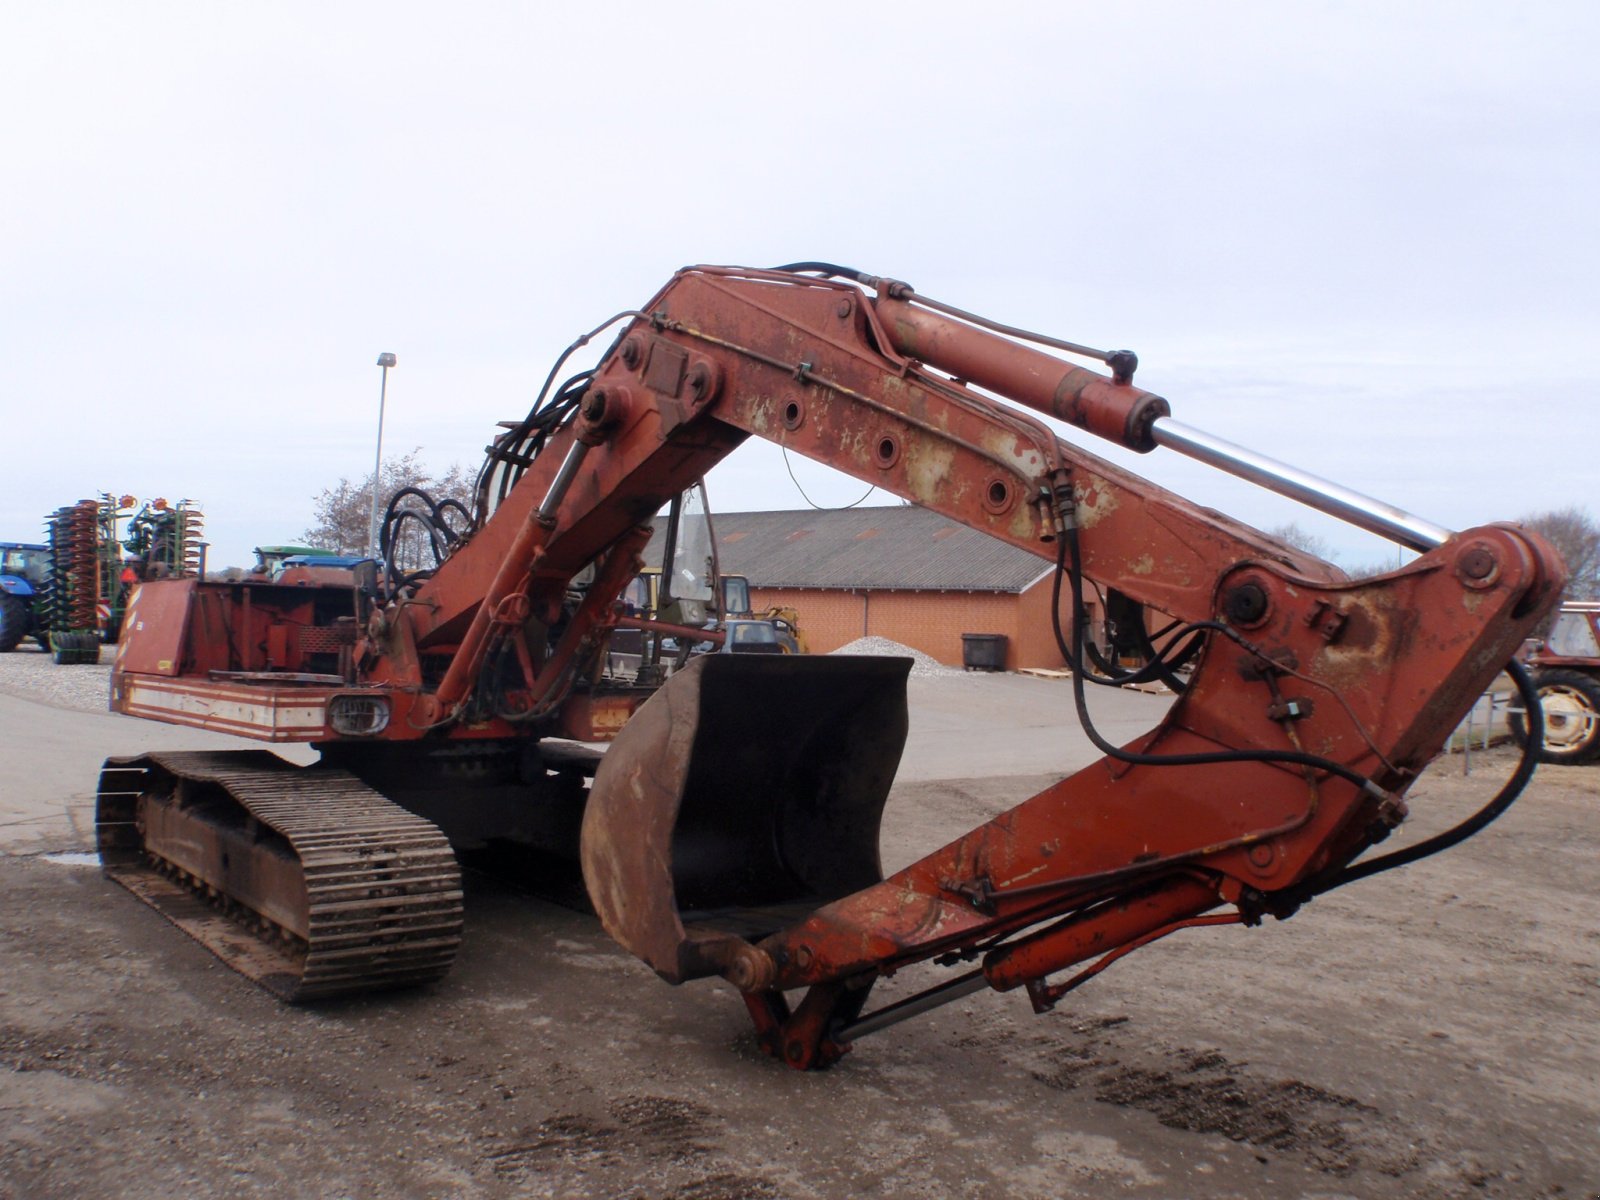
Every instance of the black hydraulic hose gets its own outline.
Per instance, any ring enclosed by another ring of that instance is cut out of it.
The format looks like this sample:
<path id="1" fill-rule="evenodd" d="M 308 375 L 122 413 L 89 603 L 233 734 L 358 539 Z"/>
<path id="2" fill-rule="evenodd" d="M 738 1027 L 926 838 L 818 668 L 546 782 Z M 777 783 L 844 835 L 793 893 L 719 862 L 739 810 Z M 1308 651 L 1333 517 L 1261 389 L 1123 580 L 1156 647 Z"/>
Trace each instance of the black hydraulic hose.
<path id="1" fill-rule="evenodd" d="M 1124 750 L 1105 739 L 1094 726 L 1087 709 L 1081 651 L 1083 620 L 1074 619 L 1072 643 L 1070 647 L 1061 629 L 1058 601 L 1052 611 L 1052 622 L 1059 649 L 1072 670 L 1074 700 L 1081 726 L 1096 748 L 1109 757 L 1133 765 L 1162 767 L 1214 765 L 1247 762 L 1281 763 L 1311 767 L 1339 777 L 1379 800 L 1390 800 L 1389 793 L 1367 777 L 1333 760 L 1299 751 L 1262 749 L 1180 754 L 1148 754 Z M 1058 578 L 1064 570 L 1075 597 L 1081 597 L 1082 580 L 1080 551 L 1076 525 L 1069 522 L 1064 534 L 1058 540 L 1057 556 Z M 1197 631 L 1209 629 L 1231 637 L 1238 637 L 1234 631 L 1217 622 L 1196 622 L 1184 628 Z M 1075 602 L 1074 617 L 1079 615 L 1079 604 Z"/>
<path id="2" fill-rule="evenodd" d="M 1536 770 L 1543 725 L 1542 706 L 1537 691 L 1524 665 L 1514 660 L 1505 667 L 1517 687 L 1526 710 L 1527 733 L 1518 765 L 1512 775 L 1491 800 L 1468 819 L 1449 829 L 1409 847 L 1342 868 L 1330 878 L 1318 881 L 1308 894 L 1317 894 L 1372 875 L 1406 865 L 1452 847 L 1479 832 L 1507 811 L 1520 796 Z"/>
<path id="3" fill-rule="evenodd" d="M 1061 584 L 1066 572 L 1064 559 L 1065 543 L 1058 538 L 1057 566 L 1052 585 L 1052 606 L 1055 636 L 1063 657 L 1076 673 L 1081 670 L 1087 680 L 1102 686 L 1121 686 L 1146 683 L 1158 679 L 1173 687 L 1172 673 L 1187 663 L 1198 651 L 1203 643 L 1203 636 L 1198 633 L 1176 649 L 1168 662 L 1145 640 L 1150 658 L 1144 665 L 1130 672 L 1104 658 L 1093 645 L 1079 638 L 1075 639 L 1103 674 L 1097 676 L 1083 668 L 1067 650 L 1064 636 L 1060 628 Z M 1080 590 L 1076 594 L 1073 607 L 1074 627 L 1081 627 L 1085 617 Z M 1162 632 L 1169 632 L 1178 627 L 1178 622 L 1172 622 Z M 1181 681 L 1177 681 L 1174 692 L 1181 692 L 1184 686 Z M 1180 630 L 1170 645 L 1174 645 L 1186 630 Z M 1081 576 L 1075 586 L 1081 589 Z"/>
<path id="4" fill-rule="evenodd" d="M 490 447 L 474 482 L 473 493 L 476 502 L 483 499 L 488 477 L 498 463 L 505 463 L 508 469 L 501 474 L 495 505 L 499 505 L 541 450 L 550 432 L 563 424 L 580 402 L 595 372 L 591 369 L 576 374 L 563 383 L 553 397 L 547 397 L 548 385 L 540 392 L 534 406 L 522 421 Z"/>
<path id="5" fill-rule="evenodd" d="M 1296 904 L 1343 885 L 1412 863 L 1452 847 L 1481 831 L 1508 810 L 1525 789 L 1538 766 L 1539 734 L 1543 727 L 1542 705 L 1529 673 L 1522 664 L 1513 660 L 1506 666 L 1523 702 L 1528 732 L 1517 768 L 1495 796 L 1471 817 L 1449 829 L 1409 847 L 1311 879 L 1274 897 Z M 1069 524 L 1057 552 L 1057 597 L 1053 609 L 1053 626 L 1059 649 L 1073 670 L 1074 699 L 1081 725 L 1095 746 L 1111 758 L 1137 765 L 1170 766 L 1249 761 L 1294 763 L 1327 771 L 1382 799 L 1388 794 L 1369 779 L 1331 760 L 1295 751 L 1258 750 L 1179 755 L 1153 755 L 1128 752 L 1107 742 L 1095 729 L 1087 711 L 1080 655 L 1074 652 L 1082 643 L 1080 609 L 1075 603 L 1073 645 L 1070 649 L 1060 627 L 1059 581 L 1062 574 L 1068 574 L 1076 598 L 1082 595 L 1081 559 L 1075 525 Z M 1217 622 L 1194 622 L 1184 628 L 1198 631 L 1209 628 L 1238 640 L 1236 632 Z"/>
<path id="6" fill-rule="evenodd" d="M 529 412 L 518 427 L 500 440 L 500 444 L 516 449 L 532 436 L 534 441 L 529 460 L 541 450 L 547 434 L 562 425 L 577 406 L 596 369 L 581 372 L 567 380 L 552 397 L 551 389 L 559 372 L 571 356 L 612 325 L 625 320 L 650 318 L 640 310 L 622 310 L 578 337 L 553 362 Z M 494 465 L 501 458 L 492 446 L 474 483 L 474 498 L 479 510 L 478 519 L 487 519 L 485 488 Z M 496 503 L 502 500 L 529 464 L 515 464 L 503 475 Z M 627 330 L 618 333 L 612 344 L 601 357 L 602 362 L 612 354 Z"/>
<path id="7" fill-rule="evenodd" d="M 1142 608 L 1137 629 L 1136 649 L 1145 656 L 1147 664 L 1154 667 L 1160 680 L 1175 693 L 1180 694 L 1187 690 L 1188 683 L 1176 674 L 1200 649 L 1204 639 L 1197 635 L 1169 659 L 1158 653 L 1152 641 L 1152 635 L 1143 622 Z M 1174 620 L 1162 629 L 1157 636 L 1163 636 L 1182 625 L 1180 621 Z"/>
<path id="8" fill-rule="evenodd" d="M 443 519 L 444 514 L 452 511 L 458 513 L 466 529 L 472 529 L 472 515 L 465 505 L 453 498 L 446 498 L 438 503 L 435 509 L 435 514 L 440 520 L 440 531 L 447 543 L 453 544 L 462 536 L 454 531 Z"/>
<path id="9" fill-rule="evenodd" d="M 870 286 L 876 283 L 876 278 L 867 273 L 851 268 L 823 262 L 797 262 L 773 268 L 772 271 L 790 273 L 816 273 L 831 277 L 846 278 L 856 283 Z"/>
<path id="10" fill-rule="evenodd" d="M 390 499 L 380 527 L 379 560 L 387 593 L 392 595 L 429 577 L 448 555 L 459 536 L 450 526 L 447 514 L 454 513 L 471 528 L 471 515 L 460 502 L 449 498 L 437 502 L 423 489 L 409 485 L 398 490 Z M 407 572 L 400 569 L 397 559 L 402 540 L 402 532 L 408 521 L 419 524 L 433 558 L 433 567 Z M 417 507 L 401 507 L 407 499 L 415 500 Z"/>
<path id="11" fill-rule="evenodd" d="M 1198 651 L 1204 639 L 1197 635 L 1182 645 L 1169 659 L 1156 650 L 1148 633 L 1141 629 L 1138 644 L 1134 647 L 1146 658 L 1143 665 L 1131 671 L 1103 655 L 1091 640 L 1086 640 L 1082 647 L 1101 676 L 1087 674 L 1088 681 L 1105 686 L 1120 686 L 1143 683 L 1158 679 L 1176 693 L 1181 694 L 1188 686 L 1175 672 L 1183 667 Z M 1178 622 L 1173 622 L 1167 629 L 1177 628 Z"/>
<path id="12" fill-rule="evenodd" d="M 546 398 L 557 374 L 570 357 L 613 324 L 626 319 L 648 319 L 648 315 L 636 310 L 624 310 L 615 314 L 586 333 L 581 335 L 560 354 L 552 365 L 534 403 L 530 415 L 538 413 Z M 615 343 L 602 357 L 602 362 L 615 348 Z M 592 371 L 584 374 L 592 375 Z"/>

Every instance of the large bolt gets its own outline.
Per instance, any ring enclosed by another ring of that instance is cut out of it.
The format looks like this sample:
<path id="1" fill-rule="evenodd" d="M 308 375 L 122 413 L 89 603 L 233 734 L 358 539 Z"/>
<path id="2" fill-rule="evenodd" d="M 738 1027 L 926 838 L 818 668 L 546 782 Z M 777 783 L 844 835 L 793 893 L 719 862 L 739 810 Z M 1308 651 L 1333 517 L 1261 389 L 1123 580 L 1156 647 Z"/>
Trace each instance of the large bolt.
<path id="1" fill-rule="evenodd" d="M 1246 582 L 1231 589 L 1225 596 L 1224 607 L 1228 619 L 1235 625 L 1248 626 L 1258 623 L 1266 616 L 1269 606 L 1268 592 L 1258 583 Z"/>
<path id="2" fill-rule="evenodd" d="M 736 948 L 723 973 L 727 980 L 742 992 L 755 992 L 770 989 L 776 977 L 777 969 L 772 957 L 754 945 L 745 944 Z"/>
<path id="3" fill-rule="evenodd" d="M 622 344 L 619 352 L 622 363 L 630 370 L 636 370 L 642 361 L 643 353 L 642 345 L 638 337 L 629 337 Z"/>
<path id="4" fill-rule="evenodd" d="M 1480 543 L 1467 547 L 1458 559 L 1457 566 L 1458 577 L 1469 587 L 1481 588 L 1489 586 L 1498 578 L 1498 561 L 1492 550 L 1487 546 Z"/>
<path id="5" fill-rule="evenodd" d="M 706 362 L 697 362 L 689 369 L 684 380 L 684 389 L 691 403 L 697 404 L 708 400 L 715 389 L 716 378 L 711 367 Z"/>

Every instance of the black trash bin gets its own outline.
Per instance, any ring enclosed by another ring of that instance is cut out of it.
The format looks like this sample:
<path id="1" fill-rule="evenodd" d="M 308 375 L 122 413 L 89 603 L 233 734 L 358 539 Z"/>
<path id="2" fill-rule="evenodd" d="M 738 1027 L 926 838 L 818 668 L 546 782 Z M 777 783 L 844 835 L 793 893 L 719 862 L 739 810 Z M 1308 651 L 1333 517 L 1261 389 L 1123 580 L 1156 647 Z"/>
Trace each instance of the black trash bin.
<path id="1" fill-rule="evenodd" d="M 1002 671 L 1005 667 L 1008 636 L 998 634 L 962 633 L 964 669 L 973 670 Z"/>

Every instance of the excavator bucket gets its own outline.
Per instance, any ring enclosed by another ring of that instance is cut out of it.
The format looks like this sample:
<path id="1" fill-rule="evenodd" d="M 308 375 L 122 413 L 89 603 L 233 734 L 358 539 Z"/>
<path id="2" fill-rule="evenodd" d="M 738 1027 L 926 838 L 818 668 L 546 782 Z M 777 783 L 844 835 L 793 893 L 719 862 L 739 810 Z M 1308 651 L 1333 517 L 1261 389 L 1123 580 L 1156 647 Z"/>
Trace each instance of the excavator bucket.
<path id="1" fill-rule="evenodd" d="M 752 941 L 787 925 L 825 903 L 881 881 L 878 839 L 881 816 L 908 730 L 905 685 L 911 663 L 906 658 L 708 654 L 679 671 L 631 718 L 605 755 L 593 783 L 582 826 L 582 866 L 589 895 L 608 932 L 670 982 L 736 971 L 740 955 Z"/>

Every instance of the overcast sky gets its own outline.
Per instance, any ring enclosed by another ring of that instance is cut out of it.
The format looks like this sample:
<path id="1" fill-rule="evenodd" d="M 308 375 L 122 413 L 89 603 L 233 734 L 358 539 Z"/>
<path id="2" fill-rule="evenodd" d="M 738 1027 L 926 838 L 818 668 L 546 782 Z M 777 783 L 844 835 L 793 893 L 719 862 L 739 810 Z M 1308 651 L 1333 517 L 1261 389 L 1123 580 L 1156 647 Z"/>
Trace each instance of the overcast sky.
<path id="1" fill-rule="evenodd" d="M 217 566 L 247 562 L 252 545 L 298 539 L 321 487 L 371 470 L 381 351 L 394 351 L 384 447 L 475 467 L 497 421 L 523 415 L 556 352 L 603 317 L 645 301 L 679 265 L 824 259 L 910 280 L 923 293 L 1008 322 L 1141 355 L 1140 383 L 1169 397 L 1177 418 L 1455 527 L 1578 503 L 1600 516 L 1597 329 L 1600 325 L 1600 6 L 1588 3 L 1177 4 L 809 3 L 801 5 L 11 4 L 0 5 L 0 445 L 0 539 L 36 538 L 45 511 L 103 490 L 201 501 Z M 1135 464 L 1147 476 L 1267 528 L 1294 520 L 1353 562 L 1379 557 L 1377 543 L 1163 451 Z M 749 447 L 712 475 L 712 504 L 723 510 L 805 507 L 771 448 Z M 848 504 L 861 488 L 801 462 L 794 468 L 815 501 Z"/>

